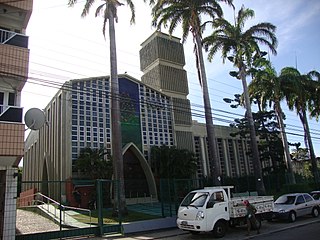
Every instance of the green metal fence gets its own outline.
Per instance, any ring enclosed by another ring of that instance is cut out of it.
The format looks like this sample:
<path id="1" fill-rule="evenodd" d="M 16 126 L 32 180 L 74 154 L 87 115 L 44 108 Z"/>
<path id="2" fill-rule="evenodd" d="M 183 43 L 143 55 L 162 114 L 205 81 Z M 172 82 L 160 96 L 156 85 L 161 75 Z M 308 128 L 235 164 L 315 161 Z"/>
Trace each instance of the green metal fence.
<path id="1" fill-rule="evenodd" d="M 122 234 L 125 217 L 120 214 L 112 222 L 108 221 L 119 207 L 116 203 L 119 203 L 119 185 L 116 181 L 108 180 L 97 180 L 93 181 L 83 180 L 74 180 L 70 181 L 29 181 L 21 182 L 21 188 L 23 192 L 18 196 L 17 201 L 18 210 L 31 211 L 40 213 L 39 208 L 44 206 L 52 208 L 55 212 L 56 218 L 51 216 L 51 220 L 56 222 L 58 228 L 50 231 L 47 230 L 35 232 L 18 232 L 16 236 L 16 240 L 33 239 L 53 239 L 80 236 L 86 236 L 91 235 L 98 236 L 117 233 Z M 160 179 L 157 183 L 157 187 L 158 193 L 156 198 L 138 188 L 139 191 L 135 192 L 126 193 L 126 198 L 127 208 L 130 214 L 134 214 L 138 213 L 142 215 L 142 219 L 126 219 L 126 221 L 142 220 L 177 216 L 176 215 L 179 205 L 183 199 L 190 191 L 208 186 L 213 186 L 211 179 Z M 272 195 L 281 192 L 288 192 L 300 189 L 304 191 L 320 188 L 319 184 L 297 177 L 297 184 L 293 185 L 287 184 L 286 175 L 275 175 L 271 174 L 263 178 L 267 192 Z M 234 186 L 234 193 L 252 192 L 256 191 L 255 184 L 253 176 L 247 176 L 236 178 L 222 178 L 222 185 L 230 185 Z M 85 224 L 77 226 L 70 226 L 65 221 L 68 215 Z M 76 191 L 80 191 L 82 198 L 79 204 L 77 200 Z M 140 183 L 135 180 L 130 182 L 138 186 L 146 183 Z M 46 218 L 50 218 L 48 213 Z"/>

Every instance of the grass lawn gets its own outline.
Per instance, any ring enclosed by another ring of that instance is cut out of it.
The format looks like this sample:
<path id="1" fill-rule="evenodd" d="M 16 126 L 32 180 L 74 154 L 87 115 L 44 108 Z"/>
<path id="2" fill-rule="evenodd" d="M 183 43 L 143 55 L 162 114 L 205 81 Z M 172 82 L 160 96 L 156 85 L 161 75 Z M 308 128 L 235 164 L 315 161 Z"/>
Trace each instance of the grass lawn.
<path id="1" fill-rule="evenodd" d="M 128 215 L 123 217 L 122 218 L 122 222 L 129 222 L 154 219 L 160 218 L 160 217 L 130 210 L 128 210 Z M 103 209 L 103 221 L 105 224 L 112 223 L 116 223 L 120 222 L 118 217 L 113 217 L 112 214 L 112 209 Z M 87 213 L 83 213 L 79 212 L 79 214 L 73 215 L 72 216 L 72 217 L 81 222 L 90 224 L 90 217 Z M 96 210 L 92 210 L 91 215 L 91 224 L 97 224 L 98 222 L 98 211 Z"/>

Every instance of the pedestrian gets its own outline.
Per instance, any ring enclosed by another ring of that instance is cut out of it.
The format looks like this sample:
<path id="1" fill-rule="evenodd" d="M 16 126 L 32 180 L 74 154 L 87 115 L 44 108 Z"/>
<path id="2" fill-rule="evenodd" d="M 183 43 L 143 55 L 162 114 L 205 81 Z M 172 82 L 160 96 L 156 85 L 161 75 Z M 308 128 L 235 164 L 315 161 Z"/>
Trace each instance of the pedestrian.
<path id="1" fill-rule="evenodd" d="M 243 202 L 246 207 L 246 213 L 247 231 L 247 235 L 251 235 L 250 234 L 251 229 L 257 229 L 257 234 L 261 233 L 260 232 L 259 230 L 260 228 L 259 224 L 255 215 L 255 214 L 257 211 L 255 207 L 251 204 L 250 204 L 248 200 L 246 200 Z"/>
<path id="2" fill-rule="evenodd" d="M 72 193 L 76 202 L 77 202 L 78 207 L 81 207 L 81 194 L 75 187 Z"/>

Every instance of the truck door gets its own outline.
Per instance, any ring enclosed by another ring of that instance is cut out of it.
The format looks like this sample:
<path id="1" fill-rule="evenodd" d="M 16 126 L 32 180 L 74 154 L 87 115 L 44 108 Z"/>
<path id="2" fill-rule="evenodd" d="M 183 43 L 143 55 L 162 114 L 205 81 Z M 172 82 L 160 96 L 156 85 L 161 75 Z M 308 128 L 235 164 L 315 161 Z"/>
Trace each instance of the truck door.
<path id="1" fill-rule="evenodd" d="M 207 229 L 213 229 L 214 225 L 217 220 L 222 219 L 229 220 L 229 213 L 227 200 L 224 195 L 223 191 L 219 191 L 217 192 L 213 192 L 208 201 L 206 207 L 207 225 Z"/>

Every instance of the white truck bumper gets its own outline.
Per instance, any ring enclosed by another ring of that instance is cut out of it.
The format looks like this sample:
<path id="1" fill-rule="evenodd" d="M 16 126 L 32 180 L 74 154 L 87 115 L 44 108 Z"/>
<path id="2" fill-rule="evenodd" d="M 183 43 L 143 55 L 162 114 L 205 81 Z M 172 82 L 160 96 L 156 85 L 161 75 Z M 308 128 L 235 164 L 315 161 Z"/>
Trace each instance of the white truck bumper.
<path id="1" fill-rule="evenodd" d="M 202 221 L 196 220 L 190 221 L 192 220 L 183 220 L 178 218 L 177 220 L 177 224 L 178 228 L 179 228 L 183 230 L 190 231 L 207 231 L 206 227 L 206 223 L 203 219 Z"/>

